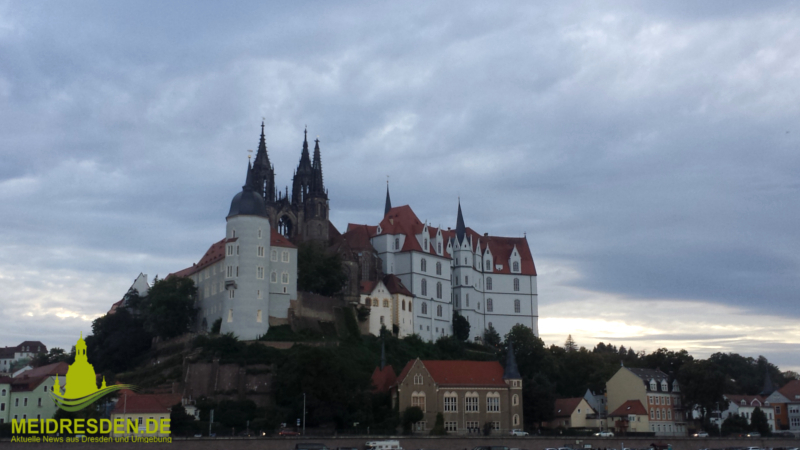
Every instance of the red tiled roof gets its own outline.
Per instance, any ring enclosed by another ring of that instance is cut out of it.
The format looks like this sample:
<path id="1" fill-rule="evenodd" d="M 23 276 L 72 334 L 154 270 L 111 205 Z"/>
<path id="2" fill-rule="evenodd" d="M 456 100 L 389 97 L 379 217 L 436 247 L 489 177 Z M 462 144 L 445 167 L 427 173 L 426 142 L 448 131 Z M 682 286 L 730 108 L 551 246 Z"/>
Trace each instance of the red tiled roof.
<path id="1" fill-rule="evenodd" d="M 626 417 L 631 414 L 648 416 L 648 412 L 639 400 L 629 400 L 625 402 L 612 413 L 608 416 L 613 417 Z"/>
<path id="2" fill-rule="evenodd" d="M 395 384 L 397 380 L 397 377 L 391 365 L 384 367 L 382 371 L 379 367 L 375 368 L 371 377 L 373 388 L 372 392 L 388 392 L 391 386 Z"/>
<path id="3" fill-rule="evenodd" d="M 65 362 L 58 362 L 36 368 L 20 373 L 17 378 L 23 378 L 27 377 L 30 378 L 42 376 L 67 375 L 66 374 L 70 365 Z"/>
<path id="4" fill-rule="evenodd" d="M 347 232 L 341 236 L 341 239 L 345 240 L 350 248 L 354 250 L 371 251 L 375 250 L 370 240 L 371 236 L 368 225 L 355 225 L 353 227 L 349 226 Z"/>
<path id="5" fill-rule="evenodd" d="M 570 417 L 575 410 L 584 398 L 581 397 L 577 397 L 573 398 L 556 399 L 554 405 L 555 417 Z"/>
<path id="6" fill-rule="evenodd" d="M 399 294 L 409 296 L 413 296 L 413 294 L 407 289 L 399 278 L 393 274 L 389 274 L 384 277 L 383 282 L 391 294 Z"/>
<path id="7" fill-rule="evenodd" d="M 791 401 L 796 401 L 800 400 L 800 380 L 792 380 L 778 390 L 784 396 Z"/>
<path id="8" fill-rule="evenodd" d="M 516 247 L 520 257 L 520 274 L 537 276 L 537 274 L 535 266 L 528 242 L 526 237 L 517 238 L 486 235 L 481 235 L 468 227 L 466 229 L 466 235 L 472 238 L 473 252 L 479 241 L 481 245 L 481 252 L 484 252 L 488 245 L 493 261 L 492 273 L 511 274 L 511 268 L 509 262 L 514 247 Z M 455 239 L 456 235 L 455 230 L 442 231 L 446 243 L 450 238 Z M 498 270 L 495 266 L 502 263 L 503 268 Z"/>
<path id="9" fill-rule="evenodd" d="M 368 295 L 372 293 L 377 283 L 376 281 L 365 280 L 360 282 L 360 293 L 363 294 Z"/>
<path id="10" fill-rule="evenodd" d="M 124 300 L 125 299 L 120 300 L 120 301 L 113 303 L 107 314 L 112 314 L 116 313 L 117 309 L 121 306 Z"/>
<path id="11" fill-rule="evenodd" d="M 341 234 L 335 226 L 329 221 L 328 222 L 329 239 L 337 238 L 337 237 L 341 236 Z"/>
<path id="12" fill-rule="evenodd" d="M 508 386 L 503 380 L 504 370 L 498 361 L 463 361 L 419 360 L 427 370 L 437 384 L 441 386 L 452 386 L 456 385 L 471 386 L 485 386 L 504 387 Z M 406 365 L 398 378 L 398 383 L 403 381 L 417 360 L 412 360 Z"/>
<path id="13" fill-rule="evenodd" d="M 290 248 L 296 248 L 296 246 L 289 241 L 276 230 L 271 228 L 271 246 L 283 247 Z"/>
<path id="14" fill-rule="evenodd" d="M 18 351 L 43 352 L 47 352 L 47 348 L 42 342 L 38 341 L 24 341 L 16 347 Z M 29 347 L 31 350 L 24 350 L 25 347 Z M 39 348 L 37 351 L 37 346 Z"/>
<path id="15" fill-rule="evenodd" d="M 181 394 L 136 394 L 128 390 L 120 391 L 119 400 L 111 414 L 152 413 L 168 413 L 173 405 L 181 402 L 182 398 Z"/>

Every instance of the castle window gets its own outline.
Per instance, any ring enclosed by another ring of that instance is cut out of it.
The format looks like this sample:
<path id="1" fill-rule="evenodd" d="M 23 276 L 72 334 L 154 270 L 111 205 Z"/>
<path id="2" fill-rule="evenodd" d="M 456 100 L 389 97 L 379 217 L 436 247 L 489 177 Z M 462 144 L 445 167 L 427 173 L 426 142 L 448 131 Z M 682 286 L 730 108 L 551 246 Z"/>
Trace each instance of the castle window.
<path id="1" fill-rule="evenodd" d="M 519 398 L 518 394 L 514 394 L 512 398 L 512 405 L 515 406 L 519 405 Z"/>
<path id="2" fill-rule="evenodd" d="M 438 305 L 437 308 L 437 316 L 442 317 L 443 313 L 443 309 L 442 305 Z"/>
<path id="3" fill-rule="evenodd" d="M 512 271 L 515 272 L 519 272 L 519 263 L 520 262 L 514 261 L 512 265 Z"/>
<path id="4" fill-rule="evenodd" d="M 426 296 L 427 294 L 427 281 L 426 279 L 422 279 L 421 284 L 421 295 Z"/>
<path id="5" fill-rule="evenodd" d="M 227 256 L 232 256 L 233 254 L 233 245 L 228 245 L 227 248 Z"/>
<path id="6" fill-rule="evenodd" d="M 234 290 L 233 288 L 228 290 L 230 300 L 231 298 L 232 300 L 235 296 L 235 288 Z"/>
<path id="7" fill-rule="evenodd" d="M 271 273 L 271 277 L 270 279 L 272 283 L 277 283 L 277 273 L 276 271 L 272 271 Z"/>
<path id="8" fill-rule="evenodd" d="M 443 287 L 441 282 L 437 282 L 436 293 L 436 295 L 438 299 L 442 299 L 443 293 Z"/>
<path id="9" fill-rule="evenodd" d="M 467 276 L 465 276 L 465 280 L 464 284 L 467 285 L 469 285 L 469 277 Z"/>
<path id="10" fill-rule="evenodd" d="M 284 284 L 288 284 L 289 282 L 289 275 L 287 272 L 283 272 L 282 274 L 281 281 Z"/>
<path id="11" fill-rule="evenodd" d="M 405 300 L 402 300 L 402 310 L 405 311 L 406 304 Z"/>
<path id="12" fill-rule="evenodd" d="M 256 319 L 257 323 L 262 323 L 262 314 L 261 310 L 257 310 L 257 315 Z"/>
<path id="13" fill-rule="evenodd" d="M 454 392 L 446 392 L 444 395 L 444 412 L 457 412 L 457 394 Z"/>
<path id="14" fill-rule="evenodd" d="M 412 311 L 412 302 L 413 301 L 409 300 L 408 305 L 408 311 Z"/>
<path id="15" fill-rule="evenodd" d="M 257 256 L 260 257 L 264 257 L 265 255 L 265 250 L 263 246 L 259 246 L 257 249 Z"/>
<path id="16" fill-rule="evenodd" d="M 395 250 L 399 250 L 400 248 L 399 238 L 395 238 L 394 243 L 394 248 Z"/>
<path id="17" fill-rule="evenodd" d="M 520 300 L 516 299 L 514 301 L 514 307 L 515 313 L 520 313 L 521 311 L 521 305 Z"/>
<path id="18" fill-rule="evenodd" d="M 426 259 L 422 258 L 420 262 L 420 267 L 422 272 L 426 272 L 427 270 L 427 263 Z"/>
<path id="19" fill-rule="evenodd" d="M 425 302 L 423 302 L 421 306 L 421 310 L 422 314 L 427 314 L 427 303 Z"/>
<path id="20" fill-rule="evenodd" d="M 438 244 L 437 242 L 437 253 L 440 254 L 442 253 L 442 245 L 440 241 Z"/>
<path id="21" fill-rule="evenodd" d="M 519 279 L 514 277 L 513 284 L 514 291 L 518 291 L 520 290 L 520 286 Z"/>
<path id="22" fill-rule="evenodd" d="M 465 307 L 469 308 L 469 293 L 465 294 Z"/>
<path id="23" fill-rule="evenodd" d="M 518 426 L 520 423 L 519 415 L 515 414 L 513 417 L 513 424 L 514 426 Z"/>
<path id="24" fill-rule="evenodd" d="M 492 290 L 492 286 L 493 286 L 492 282 L 492 278 L 491 277 L 487 277 L 486 282 L 486 289 L 488 290 Z"/>
<path id="25" fill-rule="evenodd" d="M 264 268 L 262 267 L 257 267 L 257 278 L 260 279 L 264 279 Z"/>
<path id="26" fill-rule="evenodd" d="M 442 273 L 442 266 L 441 262 L 437 262 L 436 265 L 436 273 L 437 275 L 441 275 Z"/>
<path id="27" fill-rule="evenodd" d="M 384 299 L 383 302 L 383 307 L 387 308 L 391 305 L 389 305 L 389 301 L 388 299 Z"/>
<path id="28" fill-rule="evenodd" d="M 229 323 L 233 321 L 232 312 L 234 310 L 230 309 L 229 309 L 228 313 L 227 322 Z"/>
<path id="29" fill-rule="evenodd" d="M 500 412 L 500 398 L 499 393 L 491 393 L 487 394 L 487 412 Z"/>
<path id="30" fill-rule="evenodd" d="M 289 262 L 289 252 L 287 251 L 283 251 L 282 254 L 282 262 Z"/>
<path id="31" fill-rule="evenodd" d="M 467 393 L 465 396 L 465 412 L 479 412 L 479 399 L 477 391 L 472 393 Z"/>
<path id="32" fill-rule="evenodd" d="M 274 250 L 274 248 L 271 252 L 271 261 L 277 262 L 278 261 L 277 250 Z"/>
<path id="33" fill-rule="evenodd" d="M 261 239 L 262 237 L 262 231 L 260 228 L 258 231 L 258 238 Z"/>

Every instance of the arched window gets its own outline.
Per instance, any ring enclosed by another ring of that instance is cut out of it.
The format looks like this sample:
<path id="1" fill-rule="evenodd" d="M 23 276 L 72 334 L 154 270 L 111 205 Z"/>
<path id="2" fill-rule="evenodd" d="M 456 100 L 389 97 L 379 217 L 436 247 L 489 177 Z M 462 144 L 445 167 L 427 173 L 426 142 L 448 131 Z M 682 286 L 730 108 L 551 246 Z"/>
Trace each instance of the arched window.
<path id="1" fill-rule="evenodd" d="M 427 270 L 427 263 L 426 259 L 422 258 L 420 262 L 421 264 L 421 270 L 422 272 L 426 272 Z"/>
<path id="2" fill-rule="evenodd" d="M 668 420 L 672 420 L 672 416 L 671 409 L 668 409 L 667 412 L 667 418 Z"/>
<path id="3" fill-rule="evenodd" d="M 427 303 L 425 302 L 423 302 L 421 306 L 422 315 L 423 314 L 427 314 Z"/>
<path id="4" fill-rule="evenodd" d="M 512 405 L 515 406 L 519 405 L 519 398 L 518 394 L 514 394 L 512 398 Z"/>
<path id="5" fill-rule="evenodd" d="M 493 299 L 489 298 L 486 302 L 486 308 L 487 312 L 493 312 Z"/>
<path id="6" fill-rule="evenodd" d="M 465 276 L 465 280 L 464 284 L 467 285 L 469 285 L 469 278 L 466 274 Z"/>
<path id="7" fill-rule="evenodd" d="M 378 307 L 379 305 L 379 300 L 376 298 L 377 299 L 373 299 L 373 305 L 374 307 Z"/>
<path id="8" fill-rule="evenodd" d="M 469 392 L 465 394 L 465 412 L 479 412 L 479 396 L 477 392 Z"/>
<path id="9" fill-rule="evenodd" d="M 3 397 L 6 396 L 7 391 L 8 390 L 4 389 L 0 392 L 2 392 L 1 394 Z"/>
<path id="10" fill-rule="evenodd" d="M 666 380 L 662 380 L 661 385 L 661 389 L 663 392 L 667 392 L 668 390 L 668 385 Z"/>
<path id="11" fill-rule="evenodd" d="M 272 283 L 277 283 L 277 273 L 276 271 L 272 271 L 271 274 L 270 279 Z"/>
<path id="12" fill-rule="evenodd" d="M 412 302 L 413 301 L 409 300 L 408 305 L 408 310 L 411 311 L 412 311 Z"/>
<path id="13" fill-rule="evenodd" d="M 442 273 L 442 266 L 441 262 L 437 262 L 436 265 L 436 273 L 437 275 L 441 275 Z"/>
<path id="14" fill-rule="evenodd" d="M 519 272 L 519 263 L 518 261 L 514 261 L 512 265 L 512 271 L 515 272 Z"/>
<path id="15" fill-rule="evenodd" d="M 421 295 L 426 296 L 427 294 L 427 281 L 426 279 L 422 279 L 421 284 Z"/>
<path id="16" fill-rule="evenodd" d="M 486 259 L 485 262 L 484 269 L 488 271 L 491 270 L 491 261 L 490 259 Z"/>
<path id="17" fill-rule="evenodd" d="M 443 293 L 443 287 L 441 282 L 437 282 L 436 293 L 436 295 L 438 299 L 442 299 Z"/>
<path id="18" fill-rule="evenodd" d="M 419 407 L 424 413 L 426 411 L 425 406 L 425 401 L 426 397 L 424 392 L 416 392 L 412 393 L 412 399 L 411 406 L 415 406 Z"/>
<path id="19" fill-rule="evenodd" d="M 428 238 L 424 239 L 424 247 L 423 247 L 425 251 L 427 251 L 429 247 L 428 246 L 428 239 L 426 239 Z"/>
<path id="20" fill-rule="evenodd" d="M 520 286 L 519 279 L 514 277 L 513 284 L 514 291 L 518 291 L 520 290 Z"/>
<path id="21" fill-rule="evenodd" d="M 389 306 L 389 301 L 388 299 L 384 299 L 383 302 L 383 307 L 388 308 Z"/>
<path id="22" fill-rule="evenodd" d="M 487 412 L 500 412 L 500 395 L 497 391 L 492 393 L 487 393 L 486 397 L 487 405 Z"/>
<path id="23" fill-rule="evenodd" d="M 417 385 L 422 385 L 423 383 L 423 376 L 420 374 L 416 374 L 414 377 L 414 384 Z"/>
<path id="24" fill-rule="evenodd" d="M 444 412 L 458 412 L 457 405 L 457 393 L 453 392 L 445 392 L 444 397 Z"/>
<path id="25" fill-rule="evenodd" d="M 442 317 L 443 313 L 443 309 L 442 305 L 438 305 L 437 308 L 437 316 Z"/>
<path id="26" fill-rule="evenodd" d="M 402 310 L 405 311 L 406 304 L 405 300 L 402 300 Z"/>
<path id="27" fill-rule="evenodd" d="M 368 297 L 365 299 L 365 303 L 368 307 L 372 306 L 372 299 Z"/>
<path id="28" fill-rule="evenodd" d="M 515 299 L 514 302 L 514 307 L 515 313 L 520 313 L 521 311 L 521 304 L 519 299 Z"/>
<path id="29" fill-rule="evenodd" d="M 440 254 L 442 253 L 442 245 L 440 241 L 438 244 L 437 242 L 437 253 Z"/>
<path id="30" fill-rule="evenodd" d="M 662 410 L 658 409 L 656 411 L 656 418 L 657 420 L 661 420 L 661 411 Z"/>
<path id="31" fill-rule="evenodd" d="M 655 418 L 655 410 L 651 409 L 650 412 L 650 416 L 651 420 L 654 420 Z"/>
<path id="32" fill-rule="evenodd" d="M 651 391 L 656 391 L 656 384 L 655 380 L 651 380 L 650 383 L 650 387 Z"/>
<path id="33" fill-rule="evenodd" d="M 492 279 L 491 277 L 487 277 L 486 280 L 486 289 L 488 290 L 492 290 Z"/>
<path id="34" fill-rule="evenodd" d="M 513 424 L 514 426 L 518 426 L 520 423 L 519 415 L 515 414 L 513 417 Z"/>

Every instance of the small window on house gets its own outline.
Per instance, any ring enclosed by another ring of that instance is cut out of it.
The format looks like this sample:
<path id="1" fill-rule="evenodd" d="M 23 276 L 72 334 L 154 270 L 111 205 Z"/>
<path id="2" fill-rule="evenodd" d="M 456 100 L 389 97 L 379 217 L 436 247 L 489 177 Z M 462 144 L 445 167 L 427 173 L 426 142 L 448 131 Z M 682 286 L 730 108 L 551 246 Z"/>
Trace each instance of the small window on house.
<path id="1" fill-rule="evenodd" d="M 421 310 L 422 314 L 427 314 L 427 303 L 425 302 L 423 302 L 421 306 Z"/>
<path id="2" fill-rule="evenodd" d="M 420 267 L 422 272 L 426 272 L 427 270 L 427 263 L 426 259 L 422 258 L 420 262 Z"/>
<path id="3" fill-rule="evenodd" d="M 421 294 L 422 296 L 426 296 L 427 294 L 427 281 L 426 279 L 422 279 L 421 282 Z"/>
<path id="4" fill-rule="evenodd" d="M 232 309 L 229 309 L 228 313 L 227 322 L 229 322 L 229 323 L 233 321 L 232 313 Z"/>
<path id="5" fill-rule="evenodd" d="M 257 278 L 260 279 L 264 279 L 264 268 L 262 267 L 257 267 Z"/>
<path id="6" fill-rule="evenodd" d="M 467 276 L 465 276 L 465 285 L 469 285 L 469 277 Z"/>
<path id="7" fill-rule="evenodd" d="M 486 309 L 487 312 L 493 312 L 493 299 L 489 298 L 488 300 L 487 298 L 486 304 L 487 308 Z"/>
<path id="8" fill-rule="evenodd" d="M 414 384 L 417 385 L 422 385 L 423 383 L 423 376 L 420 374 L 416 374 L 414 377 Z"/>
<path id="9" fill-rule="evenodd" d="M 515 313 L 520 313 L 521 311 L 521 304 L 520 300 L 516 299 L 514 301 L 514 307 Z"/>
<path id="10" fill-rule="evenodd" d="M 400 248 L 399 238 L 395 238 L 394 243 L 394 248 L 395 250 L 399 250 Z"/>
<path id="11" fill-rule="evenodd" d="M 277 250 L 274 250 L 274 248 L 271 252 L 271 261 L 276 262 L 278 261 Z"/>
<path id="12" fill-rule="evenodd" d="M 262 237 L 262 231 L 260 228 L 258 231 L 258 238 L 261 239 Z"/>
<path id="13" fill-rule="evenodd" d="M 443 287 L 441 282 L 437 282 L 437 291 L 436 295 L 438 299 L 442 299 L 443 295 Z"/>
<path id="14" fill-rule="evenodd" d="M 283 272 L 282 275 L 282 284 L 288 284 L 289 282 L 289 275 L 287 272 Z"/>
<path id="15" fill-rule="evenodd" d="M 441 262 L 437 262 L 436 265 L 436 273 L 437 275 L 441 275 L 442 273 L 442 266 Z"/>
<path id="16" fill-rule="evenodd" d="M 439 243 L 437 243 L 437 253 L 440 254 L 442 253 L 442 245 L 439 241 Z"/>
<path id="17" fill-rule="evenodd" d="M 402 300 L 402 310 L 405 311 L 405 307 L 406 305 L 405 300 Z"/>
<path id="18" fill-rule="evenodd" d="M 231 299 L 233 299 L 235 295 L 235 289 L 232 288 L 228 290 L 230 300 Z"/>
<path id="19" fill-rule="evenodd" d="M 264 257 L 265 255 L 265 248 L 262 246 L 258 246 L 257 251 L 257 256 L 260 257 Z"/>
<path id="20" fill-rule="evenodd" d="M 486 282 L 486 289 L 488 290 L 492 290 L 492 279 L 491 277 L 487 277 Z"/>
<path id="21" fill-rule="evenodd" d="M 277 283 L 277 273 L 276 271 L 272 271 L 271 274 L 271 278 L 270 278 L 272 283 Z"/>
<path id="22" fill-rule="evenodd" d="M 437 308 L 437 316 L 442 317 L 443 313 L 443 309 L 442 305 L 438 305 Z"/>
<path id="23" fill-rule="evenodd" d="M 429 246 L 428 245 L 428 239 L 424 239 L 424 250 L 427 251 L 428 251 Z"/>
<path id="24" fill-rule="evenodd" d="M 512 271 L 515 272 L 519 272 L 519 263 L 520 262 L 514 261 L 512 265 Z"/>
<path id="25" fill-rule="evenodd" d="M 469 308 L 469 294 L 465 294 L 465 307 Z"/>
<path id="26" fill-rule="evenodd" d="M 282 262 L 289 262 L 289 252 L 287 251 L 283 251 L 282 254 Z"/>
<path id="27" fill-rule="evenodd" d="M 513 283 L 514 291 L 519 291 L 520 289 L 520 285 L 519 280 L 518 278 L 514 278 Z"/>
<path id="28" fill-rule="evenodd" d="M 384 299 L 383 302 L 383 307 L 388 308 L 389 306 L 389 301 L 388 299 Z"/>

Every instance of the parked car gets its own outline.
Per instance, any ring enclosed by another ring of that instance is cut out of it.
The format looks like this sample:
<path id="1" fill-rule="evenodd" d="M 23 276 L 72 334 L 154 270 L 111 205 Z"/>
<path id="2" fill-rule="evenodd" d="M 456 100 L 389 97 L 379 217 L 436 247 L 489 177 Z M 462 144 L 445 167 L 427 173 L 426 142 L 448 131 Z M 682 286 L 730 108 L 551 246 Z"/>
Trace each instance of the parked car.
<path id="1" fill-rule="evenodd" d="M 601 431 L 599 432 L 594 434 L 594 436 L 605 437 L 613 437 L 614 435 L 614 433 L 610 431 Z"/>
<path id="2" fill-rule="evenodd" d="M 512 432 L 511 430 L 510 435 L 515 436 L 527 436 L 530 434 L 522 430 L 516 429 L 512 429 Z"/>
<path id="3" fill-rule="evenodd" d="M 761 437 L 761 434 L 758 432 L 751 432 L 747 434 L 747 437 Z"/>
<path id="4" fill-rule="evenodd" d="M 709 434 L 706 432 L 702 431 L 697 433 L 696 433 L 692 436 L 697 437 L 709 437 Z"/>

